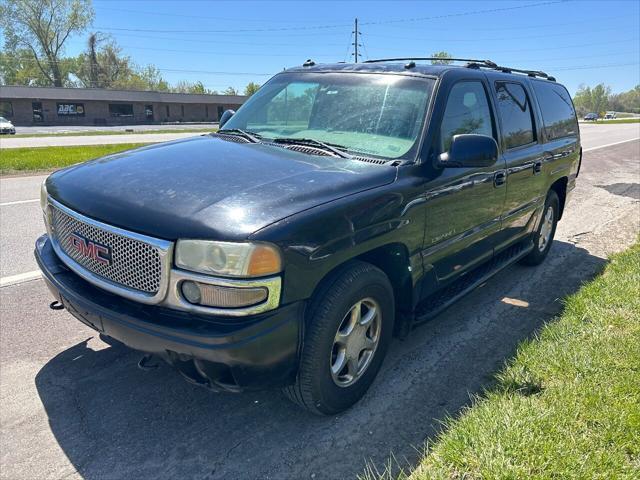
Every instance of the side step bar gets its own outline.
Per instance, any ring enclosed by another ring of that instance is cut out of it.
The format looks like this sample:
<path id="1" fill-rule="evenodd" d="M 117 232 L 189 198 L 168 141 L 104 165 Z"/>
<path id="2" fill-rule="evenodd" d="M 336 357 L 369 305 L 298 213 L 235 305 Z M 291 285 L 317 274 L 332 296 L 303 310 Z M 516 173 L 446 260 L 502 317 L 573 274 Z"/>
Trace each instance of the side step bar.
<path id="1" fill-rule="evenodd" d="M 508 248 L 489 261 L 469 272 L 448 286 L 422 301 L 418 306 L 415 317 L 413 322 L 413 326 L 417 326 L 434 317 L 446 309 L 462 297 L 476 288 L 503 269 L 507 267 L 526 255 L 534 248 L 532 241 L 528 239 Z"/>

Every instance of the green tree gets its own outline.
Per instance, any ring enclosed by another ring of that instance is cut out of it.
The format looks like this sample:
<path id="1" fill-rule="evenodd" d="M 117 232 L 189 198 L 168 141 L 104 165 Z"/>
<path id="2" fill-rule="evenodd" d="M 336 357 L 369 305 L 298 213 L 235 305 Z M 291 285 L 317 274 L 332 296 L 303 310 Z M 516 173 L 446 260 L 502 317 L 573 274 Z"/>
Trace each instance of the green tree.
<path id="1" fill-rule="evenodd" d="M 431 54 L 431 57 L 439 59 L 437 60 L 433 60 L 430 62 L 434 65 L 443 65 L 452 64 L 452 59 L 451 61 L 452 56 L 451 54 L 445 51 L 440 51 Z"/>
<path id="2" fill-rule="evenodd" d="M 172 92 L 180 93 L 201 94 L 216 94 L 215 90 L 210 90 L 205 87 L 201 81 L 191 82 L 183 80 L 179 82 L 171 88 Z"/>
<path id="3" fill-rule="evenodd" d="M 254 82 L 249 82 L 251 83 L 247 84 L 244 90 L 244 95 L 249 96 L 250 96 L 257 92 L 260 87 L 260 85 Z"/>
<path id="4" fill-rule="evenodd" d="M 227 95 L 238 95 L 238 91 L 234 88 L 230 86 L 222 92 L 222 94 Z"/>
<path id="5" fill-rule="evenodd" d="M 593 108 L 593 112 L 600 114 L 604 113 L 607 110 L 609 102 L 609 97 L 611 93 L 610 87 L 606 86 L 602 83 L 595 86 L 591 91 L 591 96 Z"/>
<path id="6" fill-rule="evenodd" d="M 36 63 L 30 50 L 24 49 L 17 49 L 12 52 L 8 52 L 0 51 L 0 84 L 5 85 L 44 86 L 50 85 L 49 79 L 44 76 Z"/>
<path id="7" fill-rule="evenodd" d="M 0 5 L 0 25 L 4 29 L 5 47 L 9 52 L 14 52 L 19 48 L 28 49 L 32 54 L 38 68 L 51 85 L 60 87 L 65 85 L 68 81 L 61 60 L 66 42 L 71 35 L 84 31 L 91 22 L 94 16 L 94 11 L 89 0 L 4 0 Z"/>
<path id="8" fill-rule="evenodd" d="M 121 79 L 112 87 L 122 89 L 148 91 L 148 90 L 166 92 L 170 91 L 169 84 L 162 76 L 159 70 L 153 65 L 148 65 L 141 68 L 134 66 L 132 74 L 126 78 Z"/>
<path id="9" fill-rule="evenodd" d="M 593 112 L 592 92 L 590 87 L 585 85 L 580 85 L 573 99 L 573 102 L 577 112 L 580 116 L 590 112 Z"/>

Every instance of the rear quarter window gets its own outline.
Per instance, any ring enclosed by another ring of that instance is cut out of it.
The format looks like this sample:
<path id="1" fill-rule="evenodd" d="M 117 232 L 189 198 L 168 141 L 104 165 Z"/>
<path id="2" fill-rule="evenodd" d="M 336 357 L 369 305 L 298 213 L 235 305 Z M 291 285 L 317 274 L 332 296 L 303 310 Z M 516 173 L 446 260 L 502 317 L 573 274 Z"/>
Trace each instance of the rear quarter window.
<path id="1" fill-rule="evenodd" d="M 541 109 L 545 132 L 549 140 L 570 136 L 574 136 L 578 134 L 578 126 L 574 108 L 570 96 L 564 87 L 558 84 L 549 82 L 533 81 L 532 84 Z"/>

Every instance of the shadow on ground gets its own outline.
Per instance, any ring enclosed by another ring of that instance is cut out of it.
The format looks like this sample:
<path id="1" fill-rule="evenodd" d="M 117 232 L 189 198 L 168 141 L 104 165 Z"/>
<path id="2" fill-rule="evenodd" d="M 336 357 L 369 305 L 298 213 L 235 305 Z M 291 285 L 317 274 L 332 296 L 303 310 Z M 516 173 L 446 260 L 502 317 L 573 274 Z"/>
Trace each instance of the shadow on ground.
<path id="1" fill-rule="evenodd" d="M 561 298 L 573 292 L 602 268 L 604 261 L 569 243 L 556 242 L 546 263 L 539 268 L 510 267 L 432 321 L 411 333 L 408 339 L 394 342 L 377 381 L 362 402 L 344 415 L 322 418 L 309 415 L 288 402 L 280 393 L 214 394 L 184 382 L 178 374 L 165 366 L 148 373 L 135 368 L 141 355 L 117 344 L 95 351 L 83 341 L 54 357 L 37 373 L 36 386 L 58 443 L 83 479 L 148 478 L 243 478 L 355 478 L 368 462 L 382 469 L 391 452 L 404 466 L 412 467 L 425 440 L 437 433 L 441 420 L 469 403 L 469 397 L 491 384 L 492 376 L 513 353 L 518 343 L 528 337 L 561 310 Z"/>

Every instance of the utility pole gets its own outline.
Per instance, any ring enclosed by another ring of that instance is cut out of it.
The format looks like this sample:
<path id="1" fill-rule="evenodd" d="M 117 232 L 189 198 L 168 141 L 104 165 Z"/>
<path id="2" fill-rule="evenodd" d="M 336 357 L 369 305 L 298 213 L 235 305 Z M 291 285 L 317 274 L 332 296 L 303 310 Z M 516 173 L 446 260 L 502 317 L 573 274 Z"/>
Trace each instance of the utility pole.
<path id="1" fill-rule="evenodd" d="M 358 52 L 358 46 L 362 46 L 359 42 L 359 35 L 362 35 L 361 34 L 358 29 L 358 19 L 356 18 L 355 17 L 354 30 L 352 33 L 354 34 L 354 43 L 351 45 L 354 45 L 354 53 L 355 63 L 358 63 L 358 60 L 360 55 Z"/>

